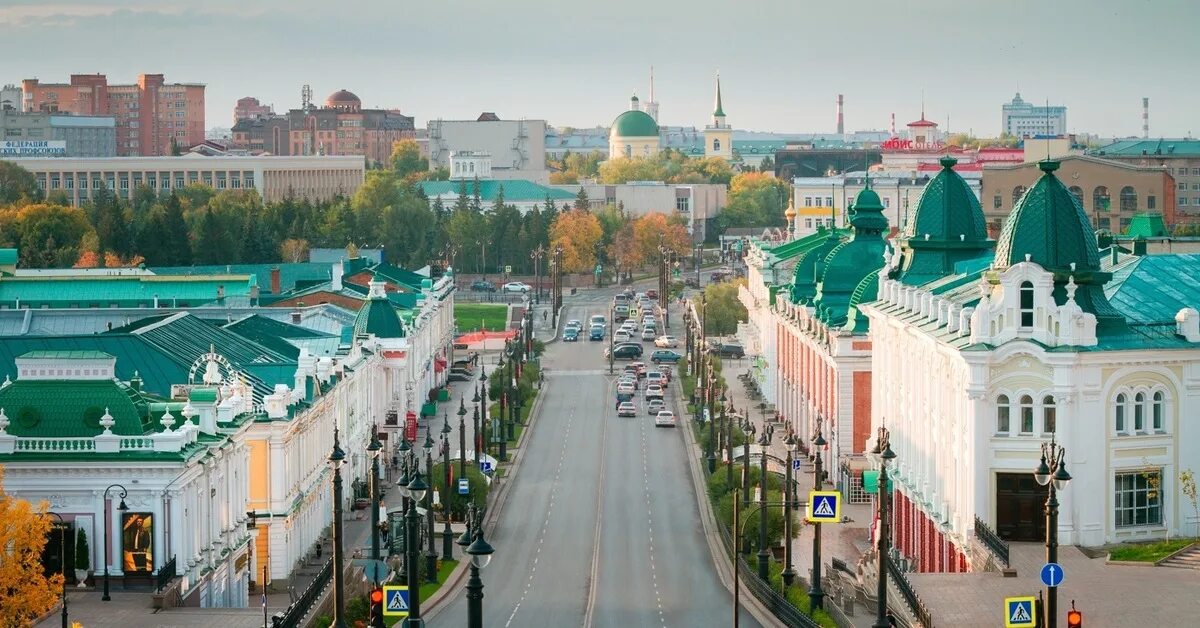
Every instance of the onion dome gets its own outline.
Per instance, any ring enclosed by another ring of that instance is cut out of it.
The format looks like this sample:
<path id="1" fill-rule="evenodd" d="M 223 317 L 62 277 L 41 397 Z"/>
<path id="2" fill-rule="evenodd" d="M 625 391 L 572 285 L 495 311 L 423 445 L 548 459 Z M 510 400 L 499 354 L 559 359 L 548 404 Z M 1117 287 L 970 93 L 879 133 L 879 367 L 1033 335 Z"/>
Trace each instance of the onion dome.
<path id="1" fill-rule="evenodd" d="M 352 92 L 342 89 L 331 94 L 326 100 L 326 108 L 350 111 L 357 111 L 361 109 L 361 100 Z"/>
<path id="2" fill-rule="evenodd" d="M 906 227 L 902 244 L 903 266 L 898 279 L 905 284 L 918 285 L 932 281 L 952 273 L 956 263 L 984 255 L 995 244 L 988 239 L 986 223 L 979 201 L 964 179 L 952 169 L 958 160 L 946 155 L 940 161 L 942 169 L 923 189 L 912 218 Z"/>
<path id="3" fill-rule="evenodd" d="M 381 338 L 402 338 L 406 336 L 406 332 L 398 314 L 388 299 L 384 290 L 384 282 L 370 282 L 368 299 L 359 310 L 353 326 L 355 335 L 369 334 Z"/>
<path id="4" fill-rule="evenodd" d="M 645 112 L 638 110 L 629 110 L 620 114 L 613 122 L 613 131 L 616 136 L 625 138 L 644 137 L 652 137 L 657 138 L 659 134 L 659 127 L 652 117 Z"/>

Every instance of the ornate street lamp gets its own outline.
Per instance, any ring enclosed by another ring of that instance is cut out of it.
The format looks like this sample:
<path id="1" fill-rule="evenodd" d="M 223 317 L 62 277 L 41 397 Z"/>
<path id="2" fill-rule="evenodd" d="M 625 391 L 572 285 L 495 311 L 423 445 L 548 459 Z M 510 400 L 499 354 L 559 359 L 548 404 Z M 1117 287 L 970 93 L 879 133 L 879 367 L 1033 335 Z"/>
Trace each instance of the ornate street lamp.
<path id="1" fill-rule="evenodd" d="M 468 628 L 482 628 L 483 624 L 482 602 L 483 598 L 483 584 L 479 574 L 480 570 L 489 564 L 494 548 L 485 541 L 481 524 L 476 531 L 474 540 L 465 552 L 471 557 L 470 576 L 466 586 L 468 603 Z"/>
<path id="2" fill-rule="evenodd" d="M 427 551 L 425 555 L 426 563 L 426 577 L 429 582 L 437 582 L 437 560 L 438 556 L 435 549 L 435 524 L 433 508 L 433 497 L 432 490 L 426 494 L 425 506 L 426 510 L 426 523 Z M 431 429 L 427 426 L 426 433 L 426 438 L 423 445 L 426 461 L 426 470 L 430 477 L 431 489 L 433 480 L 432 473 L 433 466 L 432 457 L 432 452 L 434 445 L 431 435 Z"/>
<path id="3" fill-rule="evenodd" d="M 459 453 L 459 477 L 466 477 L 465 467 L 466 463 L 465 436 L 465 417 L 467 413 L 465 406 L 465 399 L 460 395 L 460 407 L 457 413 L 459 420 L 458 430 L 460 450 Z"/>
<path id="4" fill-rule="evenodd" d="M 450 461 L 449 442 L 449 436 L 452 431 L 448 423 L 448 417 L 444 414 L 444 423 L 441 432 L 441 445 L 443 456 L 443 470 L 444 486 L 443 507 L 444 521 L 442 557 L 446 560 L 452 559 L 453 553 L 453 541 L 450 520 L 449 500 L 452 493 L 451 480 L 451 473 L 452 469 Z M 464 413 L 466 408 L 460 408 Z"/>
<path id="5" fill-rule="evenodd" d="M 1059 507 L 1057 496 L 1058 491 L 1064 490 L 1072 479 L 1066 469 L 1065 458 L 1065 448 L 1057 444 L 1052 434 L 1051 442 L 1041 444 L 1042 456 L 1034 476 L 1039 485 L 1048 486 L 1048 498 L 1045 505 L 1046 529 L 1046 563 L 1051 564 L 1057 563 L 1058 534 L 1057 530 Z M 1046 594 L 1045 623 L 1048 628 L 1057 628 L 1057 586 L 1046 586 Z"/>
<path id="6" fill-rule="evenodd" d="M 343 534 L 342 515 L 343 483 L 340 470 L 345 460 L 345 455 L 339 444 L 339 431 L 335 424 L 333 446 L 327 461 L 332 474 L 333 492 L 333 545 L 334 553 L 333 562 L 334 594 L 334 616 L 332 626 L 336 628 L 346 628 L 345 615 L 345 596 L 343 562 Z"/>
<path id="7" fill-rule="evenodd" d="M 381 560 L 379 513 L 380 508 L 379 461 L 379 456 L 382 449 L 382 443 L 378 440 L 377 426 L 372 426 L 372 438 L 366 450 L 371 459 L 370 491 L 371 495 L 371 543 L 372 559 L 376 561 Z"/>
<path id="8" fill-rule="evenodd" d="M 757 554 L 757 560 L 758 576 L 763 582 L 767 582 L 769 578 L 768 571 L 768 565 L 769 553 L 767 547 L 767 514 L 764 509 L 759 516 L 759 546 Z M 767 448 L 770 444 L 768 430 L 764 429 L 758 443 L 760 447 L 760 477 L 759 481 L 760 491 L 759 501 L 760 507 L 764 507 L 767 502 L 768 485 L 767 466 Z"/>
<path id="9" fill-rule="evenodd" d="M 818 522 L 814 522 L 812 581 L 809 593 L 811 609 L 823 608 L 823 602 L 824 594 L 821 588 L 821 531 L 822 525 Z M 823 483 L 822 450 L 827 444 L 821 432 L 820 425 L 820 419 L 818 419 L 818 429 L 813 442 L 816 456 L 815 461 L 814 490 L 818 491 L 822 490 Z"/>
<path id="10" fill-rule="evenodd" d="M 411 541 L 406 544 L 406 579 L 410 590 L 409 615 L 405 622 L 405 626 L 415 628 L 423 625 L 420 615 L 420 571 L 418 563 L 419 559 L 419 533 L 420 517 L 416 509 L 416 504 L 425 497 L 428 487 L 421 475 L 418 464 L 407 487 L 407 494 L 409 498 L 409 508 L 406 516 L 407 530 L 406 535 Z"/>
<path id="11" fill-rule="evenodd" d="M 891 624 L 887 617 L 887 579 L 889 559 L 890 543 L 889 503 L 887 465 L 897 457 L 890 447 L 890 433 L 887 428 L 881 426 L 878 431 L 874 453 L 879 458 L 880 470 L 878 489 L 878 516 L 879 520 L 877 548 L 878 561 L 877 600 L 877 616 L 872 628 L 890 628 Z"/>
<path id="12" fill-rule="evenodd" d="M 797 444 L 794 434 L 789 432 L 784 442 L 787 452 L 785 468 L 785 481 L 783 495 L 785 506 L 784 533 L 785 541 L 785 567 L 781 574 L 785 589 L 792 586 L 796 574 L 792 562 L 792 540 L 793 534 L 792 527 L 793 509 L 795 501 L 792 466 Z"/>
<path id="13" fill-rule="evenodd" d="M 105 546 L 104 551 L 104 561 L 103 588 L 102 601 L 111 601 L 110 591 L 109 570 L 111 543 L 109 537 L 112 522 L 105 516 L 104 531 Z M 120 490 L 119 497 L 120 501 L 117 507 L 117 512 L 126 512 L 128 508 L 124 500 L 128 496 L 128 492 L 126 488 L 119 484 L 113 484 L 106 488 L 103 495 L 105 508 L 107 507 L 109 491 L 115 488 Z"/>
<path id="14" fill-rule="evenodd" d="M 67 558 L 65 550 L 65 542 L 68 529 L 63 518 L 59 513 L 53 512 L 47 512 L 46 515 L 57 519 L 60 530 L 60 570 L 63 580 L 61 595 L 61 624 L 62 628 L 69 628 L 67 591 L 66 584 L 66 569 L 65 567 Z"/>

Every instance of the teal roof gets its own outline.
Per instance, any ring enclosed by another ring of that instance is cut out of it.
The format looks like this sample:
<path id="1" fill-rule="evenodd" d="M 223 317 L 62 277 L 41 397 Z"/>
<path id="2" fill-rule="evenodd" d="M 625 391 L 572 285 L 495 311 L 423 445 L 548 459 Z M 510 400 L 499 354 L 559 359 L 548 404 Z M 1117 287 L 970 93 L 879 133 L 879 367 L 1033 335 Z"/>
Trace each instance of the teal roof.
<path id="1" fill-rule="evenodd" d="M 850 239 L 839 244 L 828 254 L 814 301 L 818 317 L 831 327 L 841 327 L 847 322 L 852 305 L 852 297 L 865 276 L 881 268 L 884 263 L 883 255 L 888 246 L 881 235 L 889 223 L 883 213 L 884 207 L 877 193 L 869 187 L 869 183 L 855 198 L 851 222 L 854 232 Z M 865 319 L 862 325 L 853 326 L 855 331 L 865 331 Z"/>
<path id="2" fill-rule="evenodd" d="M 1102 157 L 1107 156 L 1121 156 L 1138 157 L 1145 156 L 1200 157 L 1200 140 L 1194 139 L 1178 139 L 1161 138 L 1157 139 L 1143 139 L 1121 140 L 1088 152 L 1089 154 Z"/>
<path id="3" fill-rule="evenodd" d="M 637 110 L 628 110 L 617 116 L 612 125 L 612 131 L 617 137 L 632 138 L 659 138 L 659 127 L 652 117 L 645 112 Z"/>
<path id="4" fill-rule="evenodd" d="M 253 276 L 229 275 L 187 277 L 146 275 L 53 277 L 36 276 L 0 277 L 0 304 L 14 307 L 18 299 L 23 307 L 80 308 L 117 306 L 122 307 L 153 306 L 156 296 L 161 306 L 195 306 L 216 301 L 221 289 L 226 297 L 248 297 L 254 284 Z"/>
<path id="5" fill-rule="evenodd" d="M 12 248 L 0 248 L 0 266 L 16 266 L 18 262 L 18 249 Z"/>
<path id="6" fill-rule="evenodd" d="M 1200 282 L 1195 278 L 1200 277 L 1200 254 L 1165 254 L 1167 255 L 1130 256 L 1129 261 L 1121 264 L 1113 270 L 1112 279 L 1105 287 L 1105 292 L 1114 307 L 1133 322 L 1148 324 L 1169 324 L 1173 327 L 1176 314 L 1183 308 L 1200 308 Z"/>
<path id="7" fill-rule="evenodd" d="M 299 355 L 299 343 L 288 342 L 292 340 L 306 340 L 318 338 L 337 338 L 331 335 L 257 315 L 251 315 L 224 325 L 225 329 L 232 331 L 243 337 L 248 338 L 291 359 L 297 359 Z"/>
<path id="8" fill-rule="evenodd" d="M 1141 213 L 1133 216 L 1129 226 L 1124 235 L 1128 237 L 1142 237 L 1149 238 L 1170 236 L 1161 213 Z"/>
<path id="9" fill-rule="evenodd" d="M 979 202 L 965 181 L 953 168 L 957 160 L 948 156 L 941 159 L 942 170 L 926 184 L 917 203 L 913 218 L 908 224 L 901 244 L 903 259 L 901 270 L 897 278 L 903 283 L 913 285 L 923 284 L 953 272 L 955 263 L 987 253 L 995 244 L 988 239 L 985 219 Z"/>
<path id="10" fill-rule="evenodd" d="M 115 357 L 102 351 L 88 350 L 37 350 L 28 352 L 17 357 L 28 359 L 51 359 L 68 360 L 91 359 L 112 359 Z"/>
<path id="11" fill-rule="evenodd" d="M 387 299 L 378 297 L 370 299 L 364 303 L 355 319 L 354 328 L 355 334 L 372 334 L 380 338 L 402 338 L 406 336 L 406 332 L 395 309 Z"/>
<path id="12" fill-rule="evenodd" d="M 799 240 L 807 244 L 804 251 L 800 253 L 793 270 L 793 278 L 790 293 L 790 300 L 795 304 L 811 305 L 817 293 L 818 282 L 823 273 L 826 258 L 841 242 L 847 231 L 833 229 L 831 230 L 819 230 L 815 233 Z"/>
<path id="13" fill-rule="evenodd" d="M 115 421 L 111 432 L 120 435 L 144 435 L 148 409 L 143 396 L 124 385 L 110 380 L 94 381 L 18 380 L 0 388 L 0 403 L 11 423 L 6 431 L 18 437 L 90 437 L 104 432 L 98 421 L 107 409 Z"/>
<path id="14" fill-rule="evenodd" d="M 573 200 L 576 196 L 563 190 L 543 186 L 531 181 L 516 179 L 508 180 L 479 180 L 481 200 L 488 203 L 495 201 L 502 187 L 504 199 L 509 202 L 540 202 L 548 198 L 552 200 Z M 429 199 L 439 196 L 457 195 L 460 190 L 461 181 L 423 181 L 418 184 Z M 472 195 L 474 182 L 466 182 L 467 193 Z"/>
<path id="15" fill-rule="evenodd" d="M 723 110 L 719 76 L 716 78 L 716 95 L 715 102 L 714 117 L 724 117 L 725 115 Z"/>
<path id="16" fill-rule="evenodd" d="M 420 290 L 424 282 L 429 279 L 422 275 L 397 266 L 385 263 L 381 263 L 369 268 L 376 280 L 382 279 L 413 290 Z M 507 188 L 505 194 L 505 198 L 508 199 Z"/>
<path id="17" fill-rule="evenodd" d="M 235 274 L 240 275 L 254 275 L 262 293 L 270 294 L 272 269 L 279 268 L 281 293 L 314 283 L 331 279 L 332 264 L 298 263 L 278 263 L 276 264 L 251 264 L 151 267 L 147 269 L 158 275 L 203 276 Z"/>
<path id="18" fill-rule="evenodd" d="M 858 305 L 874 301 L 878 296 L 879 279 L 878 275 L 882 269 L 878 269 L 865 275 L 851 295 L 847 311 L 846 325 L 842 328 L 855 334 L 865 332 L 869 326 L 869 319 L 858 310 Z"/>

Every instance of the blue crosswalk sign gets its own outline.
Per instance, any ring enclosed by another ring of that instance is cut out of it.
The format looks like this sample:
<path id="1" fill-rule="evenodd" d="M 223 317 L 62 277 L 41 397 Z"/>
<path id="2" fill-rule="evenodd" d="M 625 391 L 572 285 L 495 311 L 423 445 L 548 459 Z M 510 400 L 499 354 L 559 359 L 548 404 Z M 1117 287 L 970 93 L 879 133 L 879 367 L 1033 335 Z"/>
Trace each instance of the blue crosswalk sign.
<path id="1" fill-rule="evenodd" d="M 816 523 L 838 523 L 841 518 L 840 508 L 841 500 L 841 494 L 837 491 L 810 491 L 809 496 L 809 506 L 808 521 Z"/>
<path id="2" fill-rule="evenodd" d="M 406 617 L 409 613 L 409 590 L 407 586 L 398 586 L 390 585 L 384 587 L 384 596 L 383 615 L 389 617 Z"/>
<path id="3" fill-rule="evenodd" d="M 493 467 L 492 463 L 489 461 L 480 461 L 480 469 L 482 473 L 489 473 L 492 471 Z"/>
<path id="4" fill-rule="evenodd" d="M 1034 609 L 1035 601 L 1035 597 L 1011 597 L 1005 599 L 1005 628 L 1036 628 L 1036 623 Z"/>

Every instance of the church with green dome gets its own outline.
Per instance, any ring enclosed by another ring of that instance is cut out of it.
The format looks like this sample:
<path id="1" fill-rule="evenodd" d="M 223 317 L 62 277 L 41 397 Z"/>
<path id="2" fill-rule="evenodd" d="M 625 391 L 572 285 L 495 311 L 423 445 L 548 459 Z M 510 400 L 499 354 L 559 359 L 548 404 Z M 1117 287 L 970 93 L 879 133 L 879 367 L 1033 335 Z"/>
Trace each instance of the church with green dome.
<path id="1" fill-rule="evenodd" d="M 616 117 L 610 129 L 609 138 L 609 159 L 641 157 L 647 157 L 657 154 L 660 149 L 660 132 L 658 124 L 650 114 L 642 110 L 639 98 L 635 94 L 630 101 L 630 108 Z"/>

